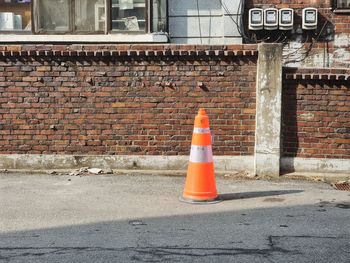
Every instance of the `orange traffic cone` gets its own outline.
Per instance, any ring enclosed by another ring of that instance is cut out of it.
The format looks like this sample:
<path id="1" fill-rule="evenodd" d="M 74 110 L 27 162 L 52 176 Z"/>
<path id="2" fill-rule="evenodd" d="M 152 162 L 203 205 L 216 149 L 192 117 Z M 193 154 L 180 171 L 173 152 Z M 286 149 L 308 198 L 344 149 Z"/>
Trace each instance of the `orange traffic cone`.
<path id="1" fill-rule="evenodd" d="M 179 200 L 190 203 L 214 203 L 219 202 L 217 193 L 212 152 L 211 139 L 211 135 L 209 125 L 209 119 L 204 109 L 199 109 L 198 114 L 195 119 L 189 163 L 183 196 Z"/>

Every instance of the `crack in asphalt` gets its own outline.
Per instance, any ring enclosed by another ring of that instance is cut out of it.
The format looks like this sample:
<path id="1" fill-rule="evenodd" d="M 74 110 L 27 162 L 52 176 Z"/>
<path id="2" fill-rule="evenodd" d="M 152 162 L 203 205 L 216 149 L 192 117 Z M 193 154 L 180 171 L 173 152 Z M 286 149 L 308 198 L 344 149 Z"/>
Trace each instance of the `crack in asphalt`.
<path id="1" fill-rule="evenodd" d="M 299 238 L 314 239 L 336 239 L 334 240 L 344 239 L 348 240 L 350 236 L 314 236 L 310 235 L 288 236 L 275 236 L 271 235 L 267 237 L 267 248 L 259 249 L 228 247 L 209 247 L 205 248 L 199 247 L 191 247 L 187 245 L 181 246 L 152 246 L 148 244 L 145 246 L 141 246 L 140 243 L 144 243 L 144 240 L 139 239 L 136 245 L 137 246 L 120 248 L 97 247 L 87 247 L 89 246 L 76 247 L 0 247 L 0 260 L 10 261 L 11 259 L 29 257 L 39 257 L 51 255 L 61 255 L 73 253 L 100 252 L 130 253 L 130 259 L 145 262 L 160 262 L 166 260 L 178 261 L 177 257 L 195 257 L 199 258 L 203 257 L 240 256 L 238 255 L 261 256 L 268 260 L 273 254 L 296 255 L 302 255 L 301 251 L 297 249 L 292 250 L 283 248 L 278 246 L 279 240 L 284 239 L 295 239 Z"/>
<path id="2" fill-rule="evenodd" d="M 217 256 L 225 256 L 248 255 L 257 255 L 268 256 L 275 252 L 288 253 L 300 253 L 297 251 L 293 251 L 281 248 L 276 247 L 264 249 L 256 249 L 234 248 L 196 248 L 186 247 L 171 248 L 166 247 L 162 248 L 154 248 L 150 250 L 146 248 L 135 250 L 142 254 L 150 255 L 155 257 L 174 256 L 198 257 Z"/>
<path id="3" fill-rule="evenodd" d="M 211 256 L 224 256 L 247 255 L 261 255 L 266 256 L 276 252 L 285 253 L 296 253 L 293 251 L 277 247 L 272 247 L 265 249 L 256 249 L 234 248 L 230 247 L 226 248 L 201 248 L 181 246 L 177 247 L 164 246 L 158 247 L 145 247 L 137 246 L 135 247 L 116 248 L 94 247 L 0 247 L 0 259 L 7 260 L 20 257 L 39 256 L 43 256 L 53 254 L 68 254 L 72 252 L 102 252 L 100 251 L 109 252 L 135 252 L 144 256 L 148 256 L 154 259 L 161 259 L 168 256 L 202 257 Z M 4 252 L 12 252 L 12 254 L 7 256 L 1 255 Z M 137 255 L 133 255 L 135 259 L 142 260 Z M 38 251 L 36 252 L 30 252 L 30 250 Z M 13 254 L 13 252 L 20 252 L 17 254 Z"/>

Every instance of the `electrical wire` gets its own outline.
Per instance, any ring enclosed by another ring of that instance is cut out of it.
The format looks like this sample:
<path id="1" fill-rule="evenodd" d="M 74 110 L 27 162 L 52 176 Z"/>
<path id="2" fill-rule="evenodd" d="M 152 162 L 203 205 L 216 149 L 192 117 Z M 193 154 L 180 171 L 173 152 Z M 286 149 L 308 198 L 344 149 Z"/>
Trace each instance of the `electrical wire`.
<path id="1" fill-rule="evenodd" d="M 257 39 L 257 35 L 255 33 L 255 37 L 249 36 L 245 33 L 244 20 L 243 18 L 245 5 L 245 0 L 240 0 L 240 2 L 238 6 L 237 15 L 237 20 L 239 23 L 238 27 L 239 27 L 241 34 L 246 41 L 248 41 L 248 43 L 260 43 L 265 42 L 271 40 L 271 37 L 269 37 L 261 39 Z M 285 43 L 285 42 L 287 38 L 283 32 L 282 34 L 278 35 L 277 39 L 273 41 L 270 42 L 274 43 Z M 241 14 L 240 19 L 238 20 L 238 14 L 240 10 L 242 11 Z"/>
<path id="2" fill-rule="evenodd" d="M 283 41 L 287 38 L 283 32 L 280 36 L 279 34 L 279 37 L 274 41 L 273 42 L 273 43 L 283 43 Z M 284 37 L 284 40 L 283 38 L 282 42 L 279 41 Z"/>
<path id="3" fill-rule="evenodd" d="M 244 35 L 241 30 L 240 26 L 237 22 L 230 14 L 230 12 L 227 6 L 226 7 L 226 3 L 225 5 L 222 0 L 219 0 L 221 6 L 229 17 L 233 22 L 236 25 L 237 29 L 238 32 L 241 37 L 246 38 L 248 37 Z M 239 2 L 237 13 L 236 15 L 238 18 L 238 14 L 240 5 L 242 5 L 242 9 L 243 11 L 244 7 L 242 4 L 242 0 L 240 0 L 240 4 Z M 243 15 L 242 13 L 241 16 Z"/>
<path id="4" fill-rule="evenodd" d="M 236 26 L 239 34 L 246 42 L 251 43 L 260 43 L 269 41 L 271 43 L 281 43 L 285 46 L 288 42 L 288 38 L 285 33 L 278 35 L 276 40 L 270 41 L 272 37 L 267 37 L 262 39 L 258 39 L 257 35 L 255 33 L 252 35 L 246 34 L 244 24 L 244 20 L 243 15 L 244 17 L 245 0 L 240 0 L 237 9 L 236 15 L 236 19 L 232 16 L 230 11 L 226 4 L 221 0 L 219 0 L 221 6 L 225 12 Z M 325 27 L 328 21 L 326 21 L 317 37 L 315 41 L 311 43 L 308 50 L 302 54 L 308 56 L 313 46 L 316 41 L 317 42 Z M 286 55 L 284 55 L 285 58 L 298 52 L 302 49 L 309 40 L 309 35 L 306 40 L 301 47 Z M 198 0 L 197 1 L 197 9 L 198 7 Z"/>
<path id="5" fill-rule="evenodd" d="M 238 19 L 238 14 L 240 11 L 239 25 L 238 27 L 242 35 L 245 40 L 248 40 L 249 43 L 254 41 L 252 41 L 251 37 L 246 35 L 244 24 L 244 19 L 243 19 L 245 7 L 245 0 L 240 0 L 240 2 L 238 6 L 237 15 L 237 21 Z M 255 38 L 255 43 L 256 43 L 256 39 Z"/>
<path id="6" fill-rule="evenodd" d="M 198 17 L 199 31 L 201 44 L 203 44 L 202 36 L 201 25 L 200 13 L 199 8 L 199 0 L 196 1 L 197 7 Z"/>
<path id="7" fill-rule="evenodd" d="M 241 32 L 244 37 L 244 40 L 248 42 L 246 43 L 258 43 L 266 41 L 264 40 L 258 40 L 256 36 L 256 34 L 254 34 L 254 36 L 249 35 L 249 34 L 247 35 L 245 31 L 244 21 L 244 17 L 245 3 L 246 0 L 240 0 L 240 6 L 242 11 L 241 14 L 240 19 L 240 23 L 239 27 Z M 238 14 L 238 11 L 237 12 Z"/>
<path id="8" fill-rule="evenodd" d="M 255 37 L 255 39 L 250 36 L 248 36 L 245 34 L 243 17 L 245 5 L 245 0 L 240 0 L 240 2 L 239 2 L 236 14 L 236 20 L 230 15 L 230 11 L 226 4 L 221 0 L 219 0 L 220 3 L 225 12 L 236 26 L 239 34 L 243 39 L 249 43 L 261 43 L 271 38 L 269 37 L 265 39 L 259 40 Z M 240 19 L 238 19 L 238 16 L 240 12 Z M 239 21 L 239 25 L 238 23 L 237 21 Z M 242 12 L 239 11 L 243 10 L 242 11 Z"/>
<path id="9" fill-rule="evenodd" d="M 303 58 L 299 59 L 292 60 L 284 62 L 286 63 L 286 64 L 299 62 L 303 62 L 309 55 L 312 49 L 314 44 L 318 41 L 325 27 L 329 21 L 327 20 L 326 20 L 321 29 L 319 33 L 315 39 L 316 40 L 313 40 L 308 49 L 303 53 L 300 55 L 304 56 Z"/>
<path id="10" fill-rule="evenodd" d="M 295 50 L 294 50 L 291 52 L 287 54 L 283 55 L 283 57 L 287 57 L 285 58 L 289 57 L 289 56 L 294 54 L 298 52 L 303 48 L 304 48 L 305 44 L 309 41 L 309 35 L 307 35 L 306 40 L 302 43 L 300 47 Z"/>

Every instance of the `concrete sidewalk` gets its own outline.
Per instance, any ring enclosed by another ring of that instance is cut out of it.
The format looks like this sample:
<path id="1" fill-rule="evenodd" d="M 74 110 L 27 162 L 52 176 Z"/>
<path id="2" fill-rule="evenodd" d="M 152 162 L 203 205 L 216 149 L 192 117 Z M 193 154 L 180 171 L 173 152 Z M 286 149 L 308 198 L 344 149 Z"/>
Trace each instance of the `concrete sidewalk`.
<path id="1" fill-rule="evenodd" d="M 191 205 L 179 202 L 178 198 L 183 188 L 184 178 L 176 177 L 146 176 L 61 176 L 39 175 L 8 174 L 0 176 L 0 262 L 234 262 L 349 262 L 350 254 L 350 192 L 333 190 L 328 184 L 299 181 L 240 181 L 220 178 L 217 183 L 219 192 L 226 201 L 213 205 Z"/>

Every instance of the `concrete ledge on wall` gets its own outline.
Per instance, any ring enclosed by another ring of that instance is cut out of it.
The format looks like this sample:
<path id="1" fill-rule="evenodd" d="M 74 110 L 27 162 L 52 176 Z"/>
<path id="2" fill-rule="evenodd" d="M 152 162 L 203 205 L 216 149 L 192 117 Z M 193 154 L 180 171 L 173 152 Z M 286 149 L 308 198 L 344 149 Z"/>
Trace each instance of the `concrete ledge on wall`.
<path id="1" fill-rule="evenodd" d="M 168 35 L 164 33 L 151 33 L 149 34 L 115 34 L 103 35 L 99 34 L 95 35 L 35 35 L 10 35 L 4 34 L 0 35 L 0 42 L 7 43 L 45 43 L 43 44 L 52 43 L 65 43 L 63 42 L 72 43 L 96 43 L 100 42 L 105 43 L 168 43 Z"/>
<path id="2" fill-rule="evenodd" d="M 145 170 L 164 171 L 168 170 L 177 171 L 186 171 L 188 163 L 188 156 L 161 156 L 157 155 L 153 156 L 137 155 L 48 155 L 26 154 L 0 154 L 0 169 L 32 171 L 45 170 L 63 170 L 78 169 L 82 167 L 95 167 L 103 169 L 124 170 Z M 283 157 L 281 160 L 281 171 L 288 173 L 296 172 L 299 173 L 314 173 L 345 174 L 350 175 L 350 159 L 325 159 L 305 158 Z M 220 172 L 247 172 L 252 173 L 254 170 L 254 156 L 214 156 L 215 171 Z"/>
<path id="3" fill-rule="evenodd" d="M 11 154 L 9 155 L 0 155 L 0 169 L 17 170 L 64 170 L 75 169 L 83 167 L 95 167 L 103 169 L 109 168 L 119 170 L 131 170 L 135 169 L 142 170 L 186 170 L 188 163 L 188 156 L 164 156 L 110 155 L 46 155 L 24 154 Z M 253 156 L 214 156 L 215 170 L 217 171 L 226 172 L 249 171 L 253 171 Z"/>
<path id="4" fill-rule="evenodd" d="M 281 169 L 285 172 L 293 172 L 310 173 L 308 172 L 315 173 L 339 173 L 350 174 L 350 159 L 327 159 L 305 158 L 301 158 L 285 157 L 281 159 Z"/>
<path id="5" fill-rule="evenodd" d="M 343 81 L 349 81 L 350 79 L 350 69 L 344 68 L 333 68 L 335 67 L 329 68 L 302 68 L 284 67 L 283 70 L 284 74 L 284 78 L 287 80 L 305 80 L 312 81 L 318 80 Z"/>

